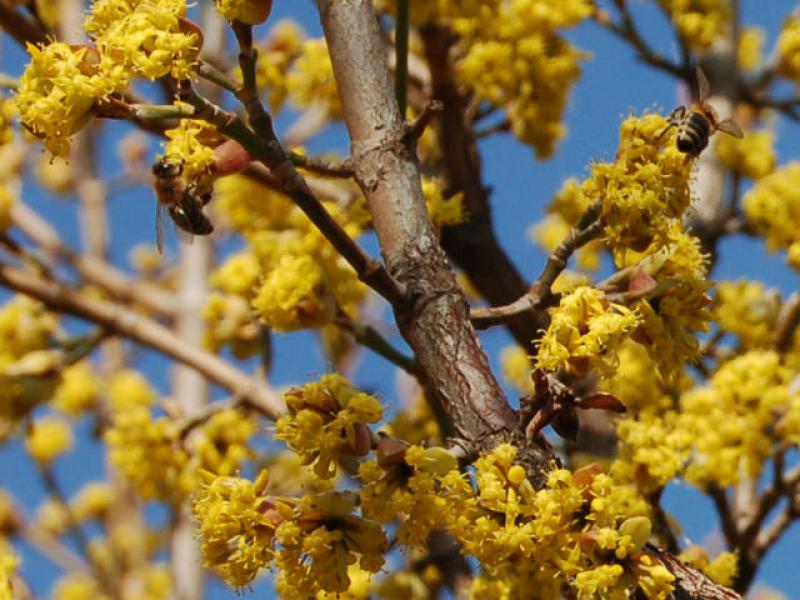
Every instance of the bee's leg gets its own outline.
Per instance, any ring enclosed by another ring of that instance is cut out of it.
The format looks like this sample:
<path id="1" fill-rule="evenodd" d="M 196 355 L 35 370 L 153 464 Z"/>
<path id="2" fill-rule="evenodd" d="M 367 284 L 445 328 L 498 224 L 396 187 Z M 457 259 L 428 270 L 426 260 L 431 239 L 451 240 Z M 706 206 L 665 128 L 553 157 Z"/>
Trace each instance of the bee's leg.
<path id="1" fill-rule="evenodd" d="M 685 117 L 687 110 L 685 106 L 679 106 L 673 110 L 667 118 L 668 124 L 658 135 L 656 138 L 656 141 L 660 141 L 667 132 L 673 127 L 677 126 L 680 122 Z"/>

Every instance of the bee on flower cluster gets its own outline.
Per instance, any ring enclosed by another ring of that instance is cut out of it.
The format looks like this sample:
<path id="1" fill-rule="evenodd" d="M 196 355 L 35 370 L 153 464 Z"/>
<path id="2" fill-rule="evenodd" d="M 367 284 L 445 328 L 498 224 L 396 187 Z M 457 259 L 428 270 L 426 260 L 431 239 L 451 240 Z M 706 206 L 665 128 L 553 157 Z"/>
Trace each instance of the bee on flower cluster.
<path id="1" fill-rule="evenodd" d="M 207 235 L 213 232 L 213 225 L 201 209 L 210 201 L 210 193 L 199 194 L 194 183 L 187 181 L 184 175 L 184 162 L 180 160 L 171 160 L 163 156 L 153 164 L 152 171 L 154 178 L 154 189 L 157 199 L 156 228 L 157 245 L 159 252 L 163 252 L 164 228 L 164 220 L 163 213 L 167 212 L 175 224 L 181 231 L 191 235 Z"/>
<path id="2" fill-rule="evenodd" d="M 677 127 L 676 143 L 678 150 L 686 154 L 688 159 L 696 158 L 707 146 L 710 138 L 717 130 L 738 138 L 743 138 L 743 133 L 738 124 L 731 118 L 720 120 L 714 107 L 706 101 L 710 92 L 710 86 L 702 70 L 698 68 L 696 72 L 698 93 L 697 100 L 691 107 L 680 105 L 669 114 L 667 127 L 658 135 L 657 139 L 661 139 L 672 127 Z"/>

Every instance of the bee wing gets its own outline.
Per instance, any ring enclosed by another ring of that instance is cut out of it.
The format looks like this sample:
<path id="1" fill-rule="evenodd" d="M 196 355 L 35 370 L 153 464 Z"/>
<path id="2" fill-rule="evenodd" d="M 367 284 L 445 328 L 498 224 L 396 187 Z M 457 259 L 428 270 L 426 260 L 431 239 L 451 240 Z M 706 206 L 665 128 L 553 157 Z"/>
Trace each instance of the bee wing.
<path id="1" fill-rule="evenodd" d="M 700 103 L 707 99 L 710 94 L 710 86 L 706 76 L 702 69 L 698 65 L 696 68 L 697 92 L 698 94 L 697 99 Z"/>
<path id="2" fill-rule="evenodd" d="M 719 122 L 716 126 L 717 130 L 727 133 L 732 136 L 741 139 L 744 135 L 740 127 L 734 120 L 729 118 Z"/>
<path id="3" fill-rule="evenodd" d="M 166 225 L 164 213 L 167 212 L 167 207 L 162 202 L 158 201 L 156 203 L 156 243 L 159 254 L 163 254 L 164 245 L 164 241 L 166 234 Z"/>

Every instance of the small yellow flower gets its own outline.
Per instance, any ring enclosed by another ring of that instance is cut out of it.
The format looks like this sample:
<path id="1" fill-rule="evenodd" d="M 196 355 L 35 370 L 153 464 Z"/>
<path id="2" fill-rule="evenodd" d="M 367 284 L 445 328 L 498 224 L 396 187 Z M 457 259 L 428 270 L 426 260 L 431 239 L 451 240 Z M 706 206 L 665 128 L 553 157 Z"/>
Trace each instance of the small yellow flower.
<path id="1" fill-rule="evenodd" d="M 769 131 L 764 130 L 747 132 L 743 139 L 737 139 L 731 136 L 719 136 L 716 146 L 716 151 L 723 165 L 740 175 L 753 179 L 759 179 L 771 173 L 775 169 L 776 158 L 774 147 L 773 134 Z"/>
<path id="2" fill-rule="evenodd" d="M 29 454 L 40 464 L 47 467 L 59 456 L 71 450 L 73 443 L 73 437 L 72 430 L 66 422 L 54 417 L 43 417 L 33 422 L 25 440 L 25 447 Z"/>
<path id="3" fill-rule="evenodd" d="M 222 16 L 229 21 L 239 21 L 246 24 L 255 25 L 262 23 L 268 19 L 272 6 L 272 0 L 215 0 L 215 5 Z"/>

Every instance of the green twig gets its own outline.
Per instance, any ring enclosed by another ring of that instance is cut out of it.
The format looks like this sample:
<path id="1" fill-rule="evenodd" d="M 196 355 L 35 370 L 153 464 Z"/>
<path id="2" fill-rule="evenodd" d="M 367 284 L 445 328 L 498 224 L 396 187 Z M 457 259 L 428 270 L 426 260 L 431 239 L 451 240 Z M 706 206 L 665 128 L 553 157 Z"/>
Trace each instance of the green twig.
<path id="1" fill-rule="evenodd" d="M 398 108 L 401 116 L 404 120 L 406 114 L 407 98 L 408 72 L 409 23 L 409 0 L 398 0 L 397 5 L 397 18 L 395 32 L 395 53 L 396 57 L 395 72 L 395 91 Z"/>
<path id="2" fill-rule="evenodd" d="M 373 327 L 355 321 L 339 307 L 335 321 L 337 326 L 351 334 L 357 342 L 373 351 L 408 373 L 415 376 L 420 372 L 414 359 L 405 355 L 394 347 Z"/>

